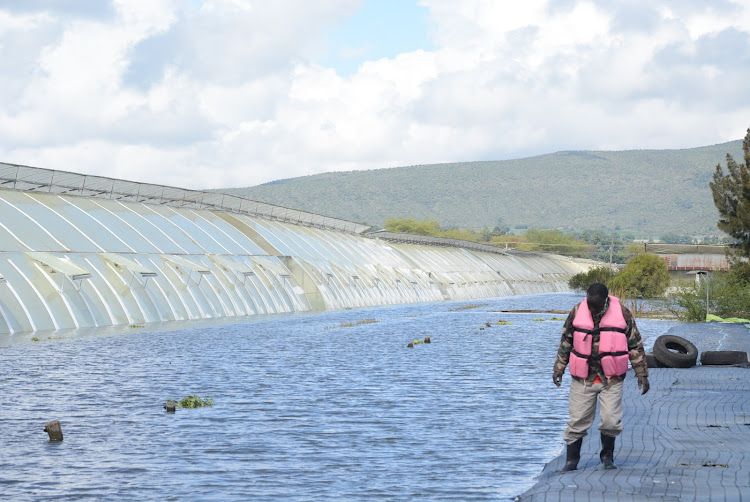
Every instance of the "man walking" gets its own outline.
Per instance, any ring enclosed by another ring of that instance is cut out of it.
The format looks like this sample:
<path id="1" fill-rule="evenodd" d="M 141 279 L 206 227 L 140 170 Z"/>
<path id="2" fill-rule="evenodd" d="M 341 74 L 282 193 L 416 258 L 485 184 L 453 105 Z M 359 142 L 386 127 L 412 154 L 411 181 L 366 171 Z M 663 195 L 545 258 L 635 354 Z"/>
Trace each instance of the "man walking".
<path id="1" fill-rule="evenodd" d="M 629 361 L 638 380 L 638 387 L 643 395 L 649 390 L 648 371 L 641 337 L 631 312 L 615 297 L 609 296 L 607 287 L 600 283 L 594 283 L 588 288 L 586 298 L 572 309 L 565 323 L 553 371 L 553 382 L 559 388 L 567 365 L 572 376 L 569 397 L 569 418 L 563 437 L 567 445 L 566 461 L 563 472 L 577 469 L 582 442 L 594 420 L 598 400 L 601 421 L 598 426 L 601 437 L 601 451 L 600 456 L 604 469 L 616 469 L 614 462 L 615 439 L 623 429 L 622 418 L 622 403 L 623 385 Z"/>

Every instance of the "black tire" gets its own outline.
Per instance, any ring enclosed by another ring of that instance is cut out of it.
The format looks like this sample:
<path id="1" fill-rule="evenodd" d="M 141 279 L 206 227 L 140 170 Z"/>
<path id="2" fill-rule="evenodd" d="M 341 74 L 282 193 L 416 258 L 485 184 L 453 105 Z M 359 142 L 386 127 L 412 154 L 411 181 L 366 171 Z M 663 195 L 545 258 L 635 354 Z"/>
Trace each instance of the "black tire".
<path id="1" fill-rule="evenodd" d="M 741 351 L 706 351 L 701 353 L 700 360 L 702 365 L 733 365 L 737 364 L 748 363 L 748 356 L 747 352 Z"/>
<path id="2" fill-rule="evenodd" d="M 691 342 L 678 336 L 670 335 L 662 335 L 655 340 L 653 348 L 653 353 L 656 359 L 667 367 L 678 368 L 689 368 L 695 366 L 698 355 L 698 350 Z"/>
<path id="3" fill-rule="evenodd" d="M 656 368 L 665 367 L 664 363 L 663 365 L 658 359 L 657 360 L 653 353 L 646 353 L 646 359 L 647 367 L 650 368 Z"/>

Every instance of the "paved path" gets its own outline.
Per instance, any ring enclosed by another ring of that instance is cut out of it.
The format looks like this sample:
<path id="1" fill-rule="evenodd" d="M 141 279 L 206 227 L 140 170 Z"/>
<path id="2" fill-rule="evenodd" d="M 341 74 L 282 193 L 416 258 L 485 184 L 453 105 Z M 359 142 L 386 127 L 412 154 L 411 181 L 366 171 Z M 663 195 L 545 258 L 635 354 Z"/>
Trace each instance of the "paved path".
<path id="1" fill-rule="evenodd" d="M 564 453 L 545 466 L 536 485 L 516 499 L 526 501 L 639 501 L 653 500 L 674 501 L 750 501 L 750 367 L 698 366 L 688 369 L 650 368 L 651 390 L 644 396 L 640 396 L 632 370 L 625 381 L 623 421 L 626 427 L 616 443 L 615 461 L 619 469 L 603 471 L 598 455 L 599 447 L 598 418 L 584 441 L 578 470 L 563 474 L 558 472 L 564 463 Z M 742 350 L 750 352 L 750 331 L 743 325 L 709 323 L 678 326 L 669 332 L 692 341 L 699 350 Z"/>

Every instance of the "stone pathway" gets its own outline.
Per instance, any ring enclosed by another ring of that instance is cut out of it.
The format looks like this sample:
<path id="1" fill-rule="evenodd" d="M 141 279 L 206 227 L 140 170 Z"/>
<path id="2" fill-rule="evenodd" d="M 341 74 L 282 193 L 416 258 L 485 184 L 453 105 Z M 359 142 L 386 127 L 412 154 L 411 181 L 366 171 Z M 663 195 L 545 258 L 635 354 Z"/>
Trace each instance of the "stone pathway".
<path id="1" fill-rule="evenodd" d="M 526 501 L 637 501 L 655 500 L 672 501 L 750 501 L 750 367 L 698 366 L 688 369 L 650 368 L 650 392 L 641 397 L 631 370 L 626 380 L 623 400 L 625 429 L 617 440 L 615 458 L 618 470 L 603 471 L 598 455 L 599 449 L 598 417 L 584 441 L 578 470 L 566 473 L 557 473 L 564 463 L 564 453 L 545 466 L 536 485 L 516 499 Z M 692 341 L 699 350 L 742 350 L 750 352 L 750 331 L 742 325 L 706 323 L 679 326 L 668 332 Z"/>

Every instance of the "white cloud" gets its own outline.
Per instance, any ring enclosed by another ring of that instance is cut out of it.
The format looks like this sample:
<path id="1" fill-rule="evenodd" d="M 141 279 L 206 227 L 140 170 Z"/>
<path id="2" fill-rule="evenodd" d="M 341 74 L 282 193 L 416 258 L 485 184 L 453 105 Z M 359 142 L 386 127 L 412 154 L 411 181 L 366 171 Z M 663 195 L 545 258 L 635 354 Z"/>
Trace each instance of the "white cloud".
<path id="1" fill-rule="evenodd" d="M 362 0 L 299 1 L 209 0 L 201 2 L 119 0 L 87 10 L 85 1 L 62 11 L 59 3 L 37 0 L 15 7 L 16 3 L 0 1 L 0 160 L 195 188 L 246 185 L 331 170 L 365 169 L 422 163 L 498 159 L 572 149 L 678 148 L 711 144 L 741 137 L 748 124 L 750 93 L 744 84 L 750 76 L 750 10 L 740 3 L 666 0 L 613 2 L 532 0 L 512 3 L 489 0 L 419 0 L 429 9 L 436 48 L 365 62 L 355 74 L 346 76 L 311 62 L 325 45 L 327 31 L 353 13 Z"/>

